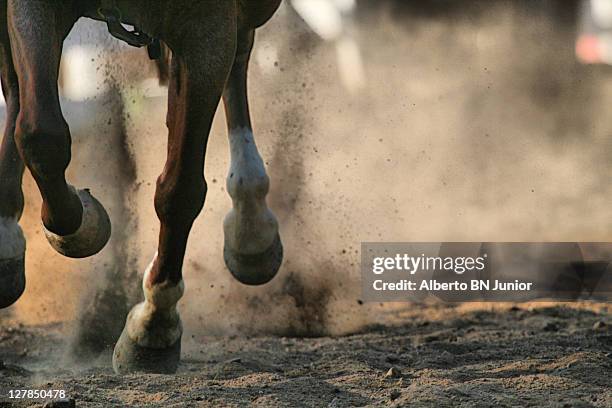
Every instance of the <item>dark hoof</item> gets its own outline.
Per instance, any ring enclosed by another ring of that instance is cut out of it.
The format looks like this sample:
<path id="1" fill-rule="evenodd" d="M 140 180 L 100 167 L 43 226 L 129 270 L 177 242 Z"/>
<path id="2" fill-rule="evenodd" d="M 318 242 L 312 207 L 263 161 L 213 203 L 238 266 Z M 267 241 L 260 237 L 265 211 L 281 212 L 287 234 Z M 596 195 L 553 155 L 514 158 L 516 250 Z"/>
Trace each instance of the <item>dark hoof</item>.
<path id="1" fill-rule="evenodd" d="M 114 371 L 118 374 L 140 373 L 161 374 L 174 374 L 178 367 L 180 359 L 181 349 L 181 337 L 176 341 L 174 345 L 163 349 L 143 347 L 139 345 L 130 338 L 125 328 L 115 346 L 112 360 Z"/>
<path id="2" fill-rule="evenodd" d="M 271 246 L 265 251 L 259 254 L 248 255 L 244 254 L 240 254 L 230 248 L 226 243 L 224 247 L 224 259 L 227 267 L 235 278 L 242 283 L 248 285 L 262 285 L 271 281 L 276 275 L 283 261 L 283 246 L 279 235 L 277 235 Z"/>
<path id="3" fill-rule="evenodd" d="M 92 196 L 88 190 L 79 190 L 77 193 L 81 201 L 83 208 L 83 216 L 81 225 L 75 233 L 67 236 L 60 236 L 50 231 L 43 227 L 47 238 L 52 247 L 58 252 L 66 257 L 75 258 L 85 258 L 95 255 L 103 249 L 109 240 L 111 235 L 111 223 L 108 214 L 100 202 Z"/>
<path id="4" fill-rule="evenodd" d="M 25 261 L 23 256 L 19 258 L 4 260 L 0 260 L 0 309 L 7 308 L 16 302 L 22 295 L 25 289 Z"/>

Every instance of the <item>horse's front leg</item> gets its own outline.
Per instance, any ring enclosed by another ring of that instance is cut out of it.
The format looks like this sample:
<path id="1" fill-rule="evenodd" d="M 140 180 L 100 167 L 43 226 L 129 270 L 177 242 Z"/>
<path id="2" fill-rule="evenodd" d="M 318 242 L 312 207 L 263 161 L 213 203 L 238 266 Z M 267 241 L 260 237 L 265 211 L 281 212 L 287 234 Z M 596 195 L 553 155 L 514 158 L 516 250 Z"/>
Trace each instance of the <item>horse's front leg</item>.
<path id="1" fill-rule="evenodd" d="M 223 8 L 230 8 L 229 3 L 220 2 L 216 10 L 209 8 L 206 16 L 191 22 L 194 29 L 178 40 L 170 36 L 168 43 L 173 52 L 169 90 L 169 102 L 167 122 L 169 133 L 167 162 L 161 175 L 158 179 L 155 197 L 155 208 L 161 223 L 158 251 L 150 266 L 145 273 L 143 283 L 145 301 L 135 306 L 128 316 L 124 330 L 114 350 L 113 367 L 117 373 L 139 372 L 162 373 L 171 373 L 176 371 L 180 358 L 182 327 L 176 306 L 183 293 L 182 267 L 189 233 L 193 223 L 203 207 L 207 190 L 203 172 L 206 146 L 213 119 L 234 57 L 235 43 L 235 13 L 223 12 Z M 191 23 L 183 22 L 177 29 Z"/>
<path id="2" fill-rule="evenodd" d="M 8 307 L 20 297 L 25 288 L 25 269 L 24 265 L 25 251 L 25 239 L 18 222 L 22 214 L 24 202 L 22 188 L 21 188 L 24 165 L 18 153 L 14 138 L 15 123 L 19 109 L 19 91 L 18 82 L 13 63 L 7 26 L 6 11 L 6 2 L 0 1 L 0 31 L 0 72 L 2 88 L 6 103 L 6 120 L 4 136 L 0 148 L 0 308 Z"/>
<path id="3" fill-rule="evenodd" d="M 9 33 L 20 92 L 20 111 L 16 122 L 15 138 L 20 154 L 36 182 L 43 198 L 42 217 L 45 233 L 49 241 L 56 250 L 64 255 L 77 258 L 91 256 L 102 249 L 110 237 L 110 221 L 102 205 L 86 190 L 77 191 L 65 181 L 65 171 L 71 159 L 71 139 L 69 129 L 60 109 L 57 81 L 63 41 L 78 17 L 65 2 L 52 2 L 41 0 L 10 0 L 8 6 Z"/>
<path id="4" fill-rule="evenodd" d="M 247 93 L 247 70 L 254 39 L 254 29 L 239 29 L 236 58 L 224 94 L 224 101 L 228 126 L 231 157 L 230 171 L 227 180 L 227 190 L 232 199 L 233 208 L 226 217 L 224 223 L 224 258 L 227 266 L 235 278 L 243 283 L 251 285 L 259 285 L 267 283 L 277 274 L 283 260 L 283 250 L 276 218 L 267 206 L 266 197 L 269 190 L 269 179 L 262 159 L 255 144 L 249 112 Z"/>

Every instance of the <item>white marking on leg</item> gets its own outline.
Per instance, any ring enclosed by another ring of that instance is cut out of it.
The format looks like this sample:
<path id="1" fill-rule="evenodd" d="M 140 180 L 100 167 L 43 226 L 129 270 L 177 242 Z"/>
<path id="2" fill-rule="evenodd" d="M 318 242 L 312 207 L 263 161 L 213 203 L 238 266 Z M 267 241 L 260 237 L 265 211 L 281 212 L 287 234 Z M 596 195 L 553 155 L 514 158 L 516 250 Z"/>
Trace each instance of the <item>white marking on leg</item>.
<path id="1" fill-rule="evenodd" d="M 22 259 L 25 255 L 26 243 L 22 230 L 18 223 L 18 219 L 15 217 L 0 217 L 0 260 Z"/>
<path id="2" fill-rule="evenodd" d="M 264 165 L 263 161 L 257 149 L 252 130 L 247 127 L 241 127 L 230 131 L 230 149 L 231 157 L 230 172 L 227 181 L 227 186 L 228 192 L 232 198 L 240 202 L 255 198 L 260 198 L 256 201 L 261 201 L 261 197 L 253 197 L 254 193 L 265 196 L 269 188 L 269 180 Z"/>
<path id="3" fill-rule="evenodd" d="M 233 201 L 233 210 L 225 217 L 224 228 L 226 244 L 236 251 L 242 254 L 259 254 L 268 249 L 275 239 L 278 232 L 278 224 L 275 217 L 268 208 L 266 201 L 266 196 L 269 190 L 269 181 L 263 161 L 257 149 L 251 128 L 246 127 L 230 129 L 230 143 L 231 161 L 230 170 L 227 180 L 227 190 Z"/>
<path id="4" fill-rule="evenodd" d="M 143 289 L 146 301 L 150 303 L 158 310 L 170 310 L 176 308 L 177 303 L 182 297 L 184 293 L 184 281 L 182 280 L 176 285 L 171 285 L 167 282 L 149 287 L 147 283 L 150 279 L 150 274 L 154 264 L 154 261 L 157 257 L 157 252 L 153 260 L 149 265 L 145 271 L 143 279 Z"/>
<path id="5" fill-rule="evenodd" d="M 147 283 L 157 254 L 146 270 L 143 279 L 143 288 L 145 301 L 135 306 L 128 315 L 126 326 L 129 337 L 142 347 L 157 348 L 166 348 L 176 343 L 181 337 L 183 331 L 181 319 L 176 308 L 178 301 L 182 298 L 184 291 L 184 283 L 182 279 L 176 286 L 166 282 L 149 287 Z"/>

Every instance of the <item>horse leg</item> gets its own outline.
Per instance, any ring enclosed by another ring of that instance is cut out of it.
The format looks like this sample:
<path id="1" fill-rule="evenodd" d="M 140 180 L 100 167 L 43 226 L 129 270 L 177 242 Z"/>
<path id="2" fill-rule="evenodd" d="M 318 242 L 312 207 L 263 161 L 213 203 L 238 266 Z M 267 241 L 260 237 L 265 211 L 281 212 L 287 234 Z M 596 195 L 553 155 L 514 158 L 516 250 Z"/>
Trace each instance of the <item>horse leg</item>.
<path id="1" fill-rule="evenodd" d="M 283 260 L 283 249 L 278 230 L 278 222 L 266 204 L 266 196 L 269 190 L 269 178 L 255 143 L 250 119 L 247 92 L 247 70 L 254 39 L 254 30 L 248 29 L 238 31 L 236 56 L 230 76 L 223 95 L 229 132 L 231 159 L 230 171 L 227 180 L 227 190 L 232 199 L 233 208 L 224 220 L 224 258 L 228 268 L 236 279 L 245 284 L 258 285 L 268 283 L 277 273 Z"/>
<path id="2" fill-rule="evenodd" d="M 6 121 L 4 134 L 0 148 L 0 308 L 6 308 L 15 302 L 21 295 L 25 288 L 25 239 L 18 222 L 22 214 L 24 203 L 23 193 L 21 188 L 24 165 L 18 153 L 14 137 L 16 117 L 19 111 L 19 91 L 18 82 L 13 63 L 7 26 L 6 11 L 6 2 L 0 2 L 0 36 L 0 75 L 4 97 L 6 102 Z"/>
<path id="3" fill-rule="evenodd" d="M 153 261 L 144 274 L 143 285 L 145 301 L 135 306 L 129 313 L 124 330 L 115 347 L 113 358 L 113 367 L 117 373 L 141 372 L 160 373 L 174 373 L 179 364 L 182 329 L 181 321 L 176 306 L 184 291 L 182 269 L 188 236 L 195 219 L 203 208 L 207 190 L 203 172 L 206 146 L 213 119 L 233 60 L 235 49 L 235 23 L 229 15 L 208 14 L 202 20 L 207 24 L 193 24 L 201 31 L 191 32 L 177 42 L 168 42 L 173 52 L 169 89 L 169 104 L 167 122 L 169 132 L 167 161 L 161 175 L 158 179 L 155 197 L 155 208 L 161 223 L 158 251 Z M 225 2 L 219 8 L 228 6 Z"/>
<path id="4" fill-rule="evenodd" d="M 8 6 L 9 33 L 20 92 L 20 111 L 16 120 L 15 140 L 21 156 L 36 182 L 43 198 L 42 213 L 43 227 L 48 240 L 56 250 L 66 256 L 78 258 L 90 256 L 98 252 L 104 247 L 110 236 L 110 221 L 102 205 L 86 190 L 77 190 L 65 182 L 65 171 L 71 159 L 71 139 L 69 129 L 61 112 L 57 85 L 59 66 L 63 41 L 78 17 L 63 5 L 41 0 L 10 0 Z"/>

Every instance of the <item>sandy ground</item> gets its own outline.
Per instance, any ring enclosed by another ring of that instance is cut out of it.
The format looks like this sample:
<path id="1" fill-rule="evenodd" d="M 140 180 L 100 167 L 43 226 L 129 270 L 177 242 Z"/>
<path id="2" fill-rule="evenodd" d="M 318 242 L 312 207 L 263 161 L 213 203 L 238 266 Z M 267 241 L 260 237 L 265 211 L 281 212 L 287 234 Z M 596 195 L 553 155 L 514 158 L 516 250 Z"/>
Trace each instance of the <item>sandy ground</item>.
<path id="1" fill-rule="evenodd" d="M 200 406 L 324 407 L 379 406 L 471 407 L 475 406 L 612 407 L 612 305 L 584 303 L 569 305 L 536 304 L 511 305 L 505 304 L 451 307 L 430 305 L 410 305 L 387 314 L 388 325 L 373 326 L 360 333 L 341 337 L 301 338 L 277 337 L 195 337 L 184 339 L 183 363 L 177 375 L 114 375 L 109 363 L 109 356 L 103 356 L 89 368 L 73 368 L 54 351 L 62 349 L 61 325 L 32 327 L 2 325 L 0 352 L 6 359 L 0 373 L 1 388 L 65 389 L 78 406 L 89 407 L 127 406 L 135 407 Z M 42 402 L 29 401 L 6 406 L 42 406 Z"/>
<path id="2" fill-rule="evenodd" d="M 610 241 L 612 123 L 607 119 L 612 98 L 611 70 L 577 65 L 573 53 L 574 27 L 559 16 L 526 8 L 527 1 L 512 1 L 472 1 L 476 9 L 453 8 L 407 16 L 408 11 L 378 10 L 360 17 L 368 86 L 360 95 L 349 95 L 338 80 L 334 49 L 278 15 L 260 34 L 251 72 L 252 107 L 258 142 L 273 179 L 270 203 L 281 222 L 287 257 L 279 278 L 265 288 L 249 289 L 232 281 L 223 265 L 221 223 L 230 206 L 223 182 L 228 169 L 227 138 L 222 114 L 217 117 L 209 144 L 206 172 L 210 187 L 205 210 L 193 229 L 185 270 L 187 293 L 180 306 L 185 325 L 183 365 L 177 376 L 114 376 L 109 355 L 73 364 L 68 345 L 74 341 L 74 322 L 90 337 L 115 337 L 139 287 L 139 277 L 155 251 L 158 224 L 152 205 L 153 189 L 165 155 L 165 103 L 160 97 L 144 97 L 129 81 L 130 72 L 118 73 L 104 95 L 62 106 L 73 131 L 75 156 L 68 178 L 77 185 L 90 187 L 109 209 L 116 234 L 104 252 L 88 261 L 67 260 L 52 252 L 41 235 L 39 225 L 40 200 L 30 177 L 25 177 L 27 205 L 22 222 L 28 241 L 28 288 L 18 305 L 0 314 L 0 388 L 65 388 L 80 406 L 357 406 L 380 405 L 427 406 L 612 406 L 610 304 L 461 306 L 457 308 L 429 305 L 359 305 L 359 244 L 372 241 Z M 95 71 L 116 65 L 95 48 L 85 55 Z M 88 324 L 91 299 L 101 317 L 103 325 Z M 110 282 L 127 294 L 98 291 Z M 290 45 L 284 44 L 285 33 L 292 33 Z"/>

